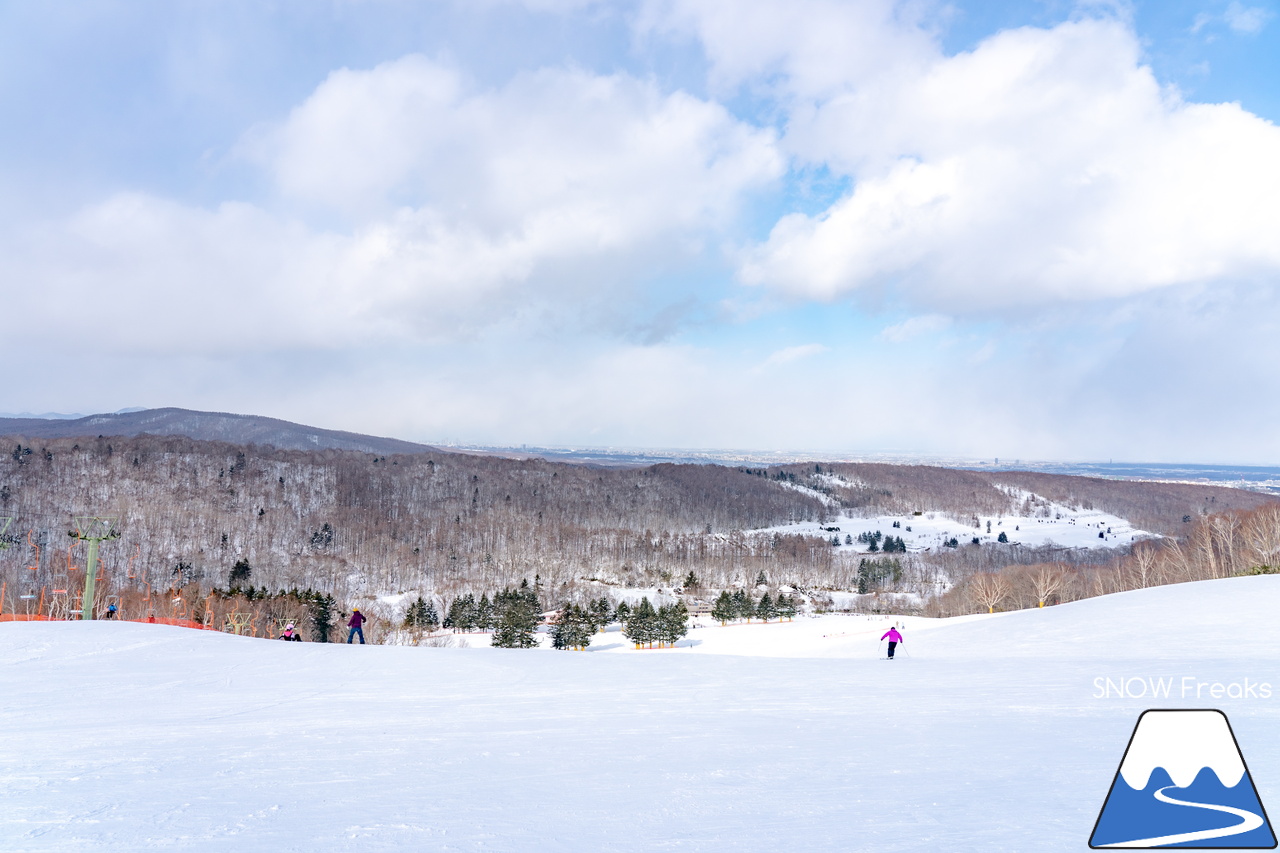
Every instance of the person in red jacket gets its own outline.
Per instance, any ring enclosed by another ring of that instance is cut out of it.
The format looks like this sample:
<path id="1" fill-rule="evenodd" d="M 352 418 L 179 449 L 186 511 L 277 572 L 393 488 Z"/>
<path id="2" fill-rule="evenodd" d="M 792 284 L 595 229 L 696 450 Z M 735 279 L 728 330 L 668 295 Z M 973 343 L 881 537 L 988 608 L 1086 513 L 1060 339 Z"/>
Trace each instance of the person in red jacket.
<path id="1" fill-rule="evenodd" d="M 894 657 L 895 649 L 898 644 L 904 641 L 902 636 L 896 627 L 891 627 L 881 638 L 882 641 L 888 638 L 888 659 L 892 660 Z"/>
<path id="2" fill-rule="evenodd" d="M 353 608 L 352 615 L 348 621 L 349 633 L 347 643 L 351 644 L 354 637 L 358 635 L 361 644 L 365 644 L 365 639 L 363 634 L 362 627 L 367 618 L 360 612 L 359 607 Z"/>

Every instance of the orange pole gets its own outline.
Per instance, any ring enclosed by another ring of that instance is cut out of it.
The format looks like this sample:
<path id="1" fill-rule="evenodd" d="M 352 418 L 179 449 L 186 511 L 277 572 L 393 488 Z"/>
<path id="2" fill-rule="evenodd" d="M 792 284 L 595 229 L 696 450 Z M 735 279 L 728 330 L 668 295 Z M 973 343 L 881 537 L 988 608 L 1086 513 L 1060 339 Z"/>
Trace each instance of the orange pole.
<path id="1" fill-rule="evenodd" d="M 4 601 L 4 593 L 7 586 L 7 582 L 3 582 L 5 583 L 0 583 L 0 615 L 4 614 L 3 613 Z"/>

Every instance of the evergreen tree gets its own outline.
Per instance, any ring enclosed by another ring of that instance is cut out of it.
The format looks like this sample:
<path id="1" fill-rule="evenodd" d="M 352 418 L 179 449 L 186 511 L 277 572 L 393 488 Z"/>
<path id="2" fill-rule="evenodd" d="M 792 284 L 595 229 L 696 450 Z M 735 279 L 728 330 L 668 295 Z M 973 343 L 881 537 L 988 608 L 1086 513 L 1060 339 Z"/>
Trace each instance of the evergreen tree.
<path id="1" fill-rule="evenodd" d="M 569 641 L 571 632 L 570 625 L 572 621 L 572 605 L 567 603 L 562 606 L 559 613 L 552 623 L 549 632 L 552 642 L 552 649 L 563 650 L 571 648 Z"/>
<path id="2" fill-rule="evenodd" d="M 756 614 L 756 605 L 752 597 L 748 594 L 740 590 L 741 597 L 736 599 L 737 610 L 739 617 L 745 619 L 749 622 Z"/>
<path id="3" fill-rule="evenodd" d="M 623 629 L 623 634 L 638 646 L 647 643 L 652 647 L 652 643 L 657 639 L 658 622 L 657 613 L 646 596 L 628 617 Z"/>
<path id="4" fill-rule="evenodd" d="M 767 583 L 766 575 L 762 569 L 758 574 L 756 581 L 756 586 L 764 585 L 768 584 Z M 838 537 L 833 537 L 837 545 L 838 543 Z"/>
<path id="5" fill-rule="evenodd" d="M 606 597 L 602 597 L 591 604 L 590 608 L 592 613 L 595 630 L 602 631 L 610 623 L 611 607 Z"/>
<path id="6" fill-rule="evenodd" d="M 777 617 L 777 611 L 773 601 L 767 592 L 766 592 L 760 601 L 756 606 L 756 614 L 760 619 L 766 623 L 772 618 Z"/>
<path id="7" fill-rule="evenodd" d="M 778 614 L 781 618 L 785 618 L 789 621 L 797 614 L 797 606 L 795 600 L 784 594 L 780 594 L 775 604 Z"/>
<path id="8" fill-rule="evenodd" d="M 419 627 L 422 612 L 425 608 L 425 602 L 420 595 L 415 602 L 411 603 L 406 612 L 404 623 L 404 627 L 412 629 Z"/>
<path id="9" fill-rule="evenodd" d="M 630 618 L 632 607 L 624 600 L 619 602 L 614 612 L 612 621 L 616 623 L 624 623 Z"/>
<path id="10" fill-rule="evenodd" d="M 574 649 L 584 649 L 589 645 L 595 630 L 594 620 L 590 611 L 575 604 L 565 604 L 561 609 L 559 614 L 550 629 L 553 648 L 565 650 Z"/>
<path id="11" fill-rule="evenodd" d="M 713 605 L 711 612 L 712 617 L 723 625 L 737 617 L 737 608 L 733 597 L 726 591 L 722 591 Z"/>
<path id="12" fill-rule="evenodd" d="M 486 593 L 482 593 L 481 599 L 476 606 L 476 612 L 475 619 L 478 629 L 483 630 L 489 630 L 496 626 L 496 621 L 494 609 Z"/>
<path id="13" fill-rule="evenodd" d="M 998 536 L 997 541 L 1001 543 L 1008 543 L 1007 533 L 1002 531 Z M 1099 535 L 1100 538 L 1104 538 L 1102 532 Z"/>
<path id="14" fill-rule="evenodd" d="M 497 625 L 492 642 L 493 647 L 506 648 L 531 648 L 537 645 L 535 633 L 541 617 L 541 609 L 537 594 L 525 580 L 519 590 L 508 589 L 496 595 L 494 601 L 499 614 Z"/>
<path id="15" fill-rule="evenodd" d="M 228 576 L 228 587 L 232 589 L 241 587 L 249 580 L 252 572 L 250 564 L 247 560 L 242 558 L 235 562 Z"/>
<path id="16" fill-rule="evenodd" d="M 693 571 L 690 571 L 686 577 L 683 584 L 683 588 L 687 590 L 691 589 L 695 589 L 699 587 L 699 581 Z"/>
<path id="17" fill-rule="evenodd" d="M 433 603 L 427 601 L 420 595 L 416 601 L 411 604 L 407 610 L 404 624 L 406 628 L 416 629 L 435 630 L 439 625 L 439 618 Z"/>
<path id="18" fill-rule="evenodd" d="M 470 632 L 477 629 L 477 611 L 476 602 L 473 594 L 469 593 L 462 597 L 455 623 L 456 628 L 464 632 Z"/>
<path id="19" fill-rule="evenodd" d="M 460 613 L 461 598 L 455 597 L 451 602 L 442 623 L 442 628 L 457 630 Z"/>
<path id="20" fill-rule="evenodd" d="M 682 600 L 678 600 L 675 604 L 661 606 L 658 610 L 656 632 L 657 638 L 661 643 L 673 645 L 688 633 L 688 609 Z"/>
<path id="21" fill-rule="evenodd" d="M 330 633 L 334 627 L 335 619 L 336 602 L 332 595 L 310 592 L 308 603 L 312 619 L 314 641 L 325 643 L 330 641 Z"/>

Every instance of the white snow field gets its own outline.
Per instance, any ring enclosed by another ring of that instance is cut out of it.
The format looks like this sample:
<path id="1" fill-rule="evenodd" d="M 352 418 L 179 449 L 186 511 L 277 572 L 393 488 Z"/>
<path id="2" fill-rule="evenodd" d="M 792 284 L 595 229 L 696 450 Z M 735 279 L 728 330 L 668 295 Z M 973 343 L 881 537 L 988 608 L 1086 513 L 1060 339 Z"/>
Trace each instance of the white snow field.
<path id="1" fill-rule="evenodd" d="M 1264 805 L 1280 814 L 1280 576 L 1262 576 L 1156 588 L 1038 610 L 947 620 L 907 619 L 905 655 L 892 662 L 880 659 L 878 639 L 889 621 L 862 616 L 824 617 L 791 623 L 698 629 L 681 649 L 635 651 L 608 634 L 596 641 L 614 653 L 294 644 L 152 625 L 100 623 L 0 623 L 0 851 L 172 850 L 177 851 L 1083 851 L 1139 715 L 1147 707 L 1221 708 L 1229 718 Z"/>
<path id="2" fill-rule="evenodd" d="M 1005 534 L 1009 542 L 1031 547 L 1052 546 L 1080 549 L 1127 547 L 1138 541 L 1157 537 L 1153 534 L 1135 527 L 1127 520 L 1112 514 L 1062 505 L 1041 500 L 1040 515 L 978 515 L 973 517 L 978 523 L 960 521 L 941 512 L 925 512 L 920 515 L 881 515 L 862 517 L 841 514 L 826 522 L 806 521 L 746 531 L 749 535 L 782 533 L 829 537 L 838 534 L 841 552 L 869 552 L 869 545 L 855 541 L 860 534 L 881 531 L 885 536 L 901 537 L 910 552 L 941 549 L 947 540 L 953 537 L 966 546 L 975 536 L 984 544 L 998 542 L 1000 534 Z M 843 544 L 846 536 L 854 537 L 854 544 Z"/>

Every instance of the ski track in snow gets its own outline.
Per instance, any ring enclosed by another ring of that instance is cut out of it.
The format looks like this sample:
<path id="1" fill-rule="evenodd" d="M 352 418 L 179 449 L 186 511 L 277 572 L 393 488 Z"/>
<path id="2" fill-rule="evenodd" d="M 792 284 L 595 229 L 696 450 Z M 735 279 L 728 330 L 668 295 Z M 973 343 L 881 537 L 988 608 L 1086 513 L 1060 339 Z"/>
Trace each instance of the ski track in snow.
<path id="1" fill-rule="evenodd" d="M 1155 790 L 1153 795 L 1157 800 L 1169 804 L 1202 809 L 1231 814 L 1242 819 L 1239 824 L 1227 827 L 1174 834 L 1105 845 L 1100 845 L 1109 848 L 1146 848 L 1179 844 L 1227 837 L 1252 831 L 1263 825 L 1264 821 L 1262 817 L 1250 811 L 1234 807 L 1222 805 L 1198 803 L 1176 799 L 1165 794 L 1165 790 L 1176 789 L 1176 784 Z"/>
<path id="2" fill-rule="evenodd" d="M 1135 720 L 1151 699 L 1095 699 L 1094 678 L 1139 676 L 1280 682 L 1280 577 L 1261 576 L 1145 590 L 1049 608 L 951 620 L 843 616 L 695 630 L 684 648 L 638 652 L 608 635 L 596 639 L 608 651 L 450 649 L 281 643 L 163 626 L 113 623 L 2 623 L 0 638 L 0 850 L 27 851 L 640 851 L 1077 851 L 1085 848 Z M 1280 789 L 1280 700 L 1219 700 L 1240 740 L 1264 803 Z M 879 637 L 890 621 L 905 623 L 904 658 L 888 668 L 877 658 Z M 1205 707 L 1205 698 L 1175 696 L 1161 706 Z"/>

